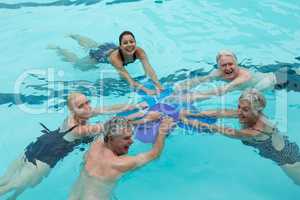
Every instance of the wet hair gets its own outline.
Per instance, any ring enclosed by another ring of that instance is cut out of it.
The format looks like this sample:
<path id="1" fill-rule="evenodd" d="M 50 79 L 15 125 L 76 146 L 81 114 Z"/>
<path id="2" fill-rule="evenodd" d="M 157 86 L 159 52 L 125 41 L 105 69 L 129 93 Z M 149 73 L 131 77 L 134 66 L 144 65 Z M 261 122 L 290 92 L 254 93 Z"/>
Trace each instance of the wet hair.
<path id="1" fill-rule="evenodd" d="M 249 102 L 251 106 L 252 110 L 255 113 L 261 113 L 263 109 L 264 109 L 266 105 L 266 101 L 264 97 L 258 90 L 254 89 L 247 89 L 247 90 L 243 92 L 239 99 L 239 101 L 245 100 Z"/>
<path id="2" fill-rule="evenodd" d="M 123 134 L 123 133 L 122 129 L 127 128 L 132 128 L 132 125 L 126 118 L 122 117 L 114 117 L 108 121 L 104 124 L 104 142 L 108 142 L 108 138 L 111 137 L 119 136 Z"/>
<path id="3" fill-rule="evenodd" d="M 231 51 L 229 50 L 224 50 L 226 49 L 219 51 L 216 57 L 216 61 L 219 66 L 219 61 L 222 56 L 231 56 L 237 65 L 238 60 L 236 55 Z"/>
<path id="4" fill-rule="evenodd" d="M 125 31 L 121 33 L 119 37 L 119 44 L 120 46 L 124 35 L 131 35 L 134 39 L 135 41 L 135 37 L 132 32 L 128 31 Z"/>
<path id="5" fill-rule="evenodd" d="M 74 92 L 70 94 L 69 94 L 67 98 L 67 105 L 70 111 L 71 110 L 72 111 L 73 110 L 73 106 L 72 103 L 74 100 L 76 98 L 81 95 L 84 95 L 78 92 Z"/>

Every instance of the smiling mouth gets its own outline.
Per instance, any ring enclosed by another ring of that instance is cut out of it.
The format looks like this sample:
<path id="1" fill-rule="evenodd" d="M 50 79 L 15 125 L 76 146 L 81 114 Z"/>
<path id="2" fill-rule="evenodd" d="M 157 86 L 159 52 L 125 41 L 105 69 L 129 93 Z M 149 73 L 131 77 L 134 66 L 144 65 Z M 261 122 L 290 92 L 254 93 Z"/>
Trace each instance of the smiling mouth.
<path id="1" fill-rule="evenodd" d="M 232 74 L 233 73 L 233 69 L 227 71 L 226 69 L 225 74 Z"/>
<path id="2" fill-rule="evenodd" d="M 127 50 L 125 51 L 131 52 L 135 50 L 135 48 L 134 47 L 130 47 L 125 49 Z"/>

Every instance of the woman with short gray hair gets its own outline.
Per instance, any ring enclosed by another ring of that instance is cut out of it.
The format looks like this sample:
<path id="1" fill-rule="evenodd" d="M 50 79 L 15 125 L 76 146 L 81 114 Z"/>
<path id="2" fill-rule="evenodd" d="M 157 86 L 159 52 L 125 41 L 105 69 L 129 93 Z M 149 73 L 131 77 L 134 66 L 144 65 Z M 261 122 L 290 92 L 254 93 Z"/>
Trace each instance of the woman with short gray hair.
<path id="1" fill-rule="evenodd" d="M 203 127 L 207 128 L 212 132 L 217 132 L 231 138 L 240 139 L 244 145 L 255 147 L 259 151 L 259 155 L 265 158 L 270 159 L 280 166 L 283 171 L 295 182 L 293 183 L 300 185 L 300 154 L 298 145 L 294 142 L 290 142 L 286 136 L 281 135 L 276 127 L 269 122 L 263 113 L 263 110 L 266 105 L 266 101 L 263 95 L 255 89 L 246 90 L 239 98 L 239 104 L 237 110 L 206 111 L 194 114 L 184 110 L 181 114 L 181 120 L 185 123 L 198 128 Z M 208 116 L 220 118 L 230 117 L 233 118 L 238 118 L 242 128 L 239 130 L 222 126 L 211 125 L 194 120 L 188 119 L 188 116 Z"/>

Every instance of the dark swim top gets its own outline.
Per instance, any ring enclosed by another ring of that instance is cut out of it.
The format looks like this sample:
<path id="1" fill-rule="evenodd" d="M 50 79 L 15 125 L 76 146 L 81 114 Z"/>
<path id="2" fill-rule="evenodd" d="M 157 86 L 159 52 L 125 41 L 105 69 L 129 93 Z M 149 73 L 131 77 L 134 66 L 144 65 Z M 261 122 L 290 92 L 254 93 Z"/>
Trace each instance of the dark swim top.
<path id="1" fill-rule="evenodd" d="M 99 46 L 99 47 L 95 49 L 91 49 L 89 52 L 89 56 L 94 59 L 99 63 L 109 63 L 108 56 L 109 56 L 109 52 L 111 52 L 111 50 L 115 50 L 118 49 L 118 46 L 112 43 L 105 43 L 100 45 Z"/>
<path id="2" fill-rule="evenodd" d="M 36 160 L 38 160 L 48 164 L 52 169 L 56 165 L 58 161 L 62 159 L 75 149 L 74 148 L 80 144 L 84 143 L 88 143 L 92 142 L 93 138 L 91 137 L 87 137 L 83 139 L 78 139 L 71 142 L 67 141 L 63 138 L 67 133 L 72 131 L 77 125 L 64 132 L 60 132 L 60 129 L 55 130 L 51 131 L 46 127 L 42 124 L 41 125 L 45 128 L 42 131 L 44 134 L 37 138 L 36 142 L 33 142 L 26 147 L 25 152 L 26 160 L 36 165 Z"/>
<path id="3" fill-rule="evenodd" d="M 125 65 L 135 62 L 136 58 L 137 60 L 136 51 L 133 55 L 133 60 L 131 61 L 126 61 L 121 49 L 119 48 L 118 47 L 118 51 L 121 57 L 122 63 L 123 61 L 123 66 L 127 66 Z"/>
<path id="4" fill-rule="evenodd" d="M 113 52 L 110 50 L 118 50 L 119 53 L 124 67 L 125 66 L 128 64 L 135 62 L 135 61 L 137 58 L 136 53 L 133 54 L 133 60 L 131 61 L 126 61 L 124 56 L 120 48 L 116 45 L 112 43 L 106 43 L 99 45 L 99 47 L 95 49 L 91 49 L 89 52 L 89 54 L 90 58 L 94 59 L 99 63 L 109 63 L 109 59 L 108 58 L 111 52 Z"/>
<path id="5" fill-rule="evenodd" d="M 280 166 L 286 164 L 293 164 L 297 162 L 300 162 L 300 154 L 298 145 L 295 143 L 289 142 L 287 136 L 283 136 L 284 142 L 284 147 L 283 149 L 279 151 L 274 148 L 271 137 L 265 140 L 261 141 L 242 141 L 242 143 L 246 145 L 251 146 L 259 150 L 259 155 L 268 159 L 270 159 L 277 163 Z"/>

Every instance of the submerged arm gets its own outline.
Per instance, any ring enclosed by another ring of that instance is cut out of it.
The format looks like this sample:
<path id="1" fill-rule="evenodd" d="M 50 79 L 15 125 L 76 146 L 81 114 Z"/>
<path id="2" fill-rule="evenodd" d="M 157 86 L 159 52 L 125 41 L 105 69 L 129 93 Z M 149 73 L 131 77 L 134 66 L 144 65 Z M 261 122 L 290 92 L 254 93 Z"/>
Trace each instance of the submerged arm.
<path id="1" fill-rule="evenodd" d="M 139 57 L 143 65 L 144 70 L 146 74 L 147 75 L 149 76 L 158 89 L 162 90 L 163 88 L 159 81 L 157 76 L 153 68 L 149 62 L 149 61 L 146 54 L 143 50 L 139 48 Z"/>
<path id="2" fill-rule="evenodd" d="M 128 110 L 131 110 L 135 108 L 139 108 L 138 105 L 136 106 L 128 104 L 115 104 L 117 105 L 102 107 L 94 108 L 93 112 L 93 116 L 99 115 L 102 114 L 111 114 L 121 112 Z"/>
<path id="3" fill-rule="evenodd" d="M 116 67 L 117 70 L 121 77 L 123 77 L 129 84 L 132 88 L 137 89 L 143 90 L 146 93 L 152 95 L 151 90 L 148 89 L 141 84 L 137 82 L 133 79 L 132 78 L 129 74 L 127 70 L 123 67 L 120 68 Z"/>
<path id="4" fill-rule="evenodd" d="M 256 130 L 249 129 L 245 129 L 239 130 L 223 126 L 211 125 L 210 124 L 209 128 L 211 131 L 220 133 L 221 134 L 228 137 L 239 139 L 246 139 L 254 136 L 260 134 L 258 133 L 261 133 Z"/>
<path id="5" fill-rule="evenodd" d="M 215 89 L 207 91 L 201 92 L 196 92 L 189 94 L 192 102 L 193 101 L 208 99 L 213 96 L 220 96 L 226 93 L 235 89 L 240 85 L 244 83 L 246 81 L 242 78 L 237 78 L 229 83 L 228 83 L 224 86 L 215 88 Z"/>
<path id="6" fill-rule="evenodd" d="M 179 92 L 179 91 L 188 90 L 193 88 L 200 84 L 200 83 L 205 82 L 211 81 L 215 79 L 219 76 L 219 74 L 217 70 L 214 71 L 209 74 L 210 75 L 205 76 L 197 77 L 190 79 L 184 81 L 180 83 L 175 86 L 175 90 Z"/>
<path id="7" fill-rule="evenodd" d="M 236 118 L 237 116 L 237 111 L 235 110 L 223 109 L 225 110 L 210 110 L 197 113 L 193 113 L 188 111 L 189 110 L 183 110 L 181 113 L 181 117 L 191 116 L 196 117 L 208 117 L 225 118 Z"/>
<path id="8" fill-rule="evenodd" d="M 252 137 L 259 134 L 260 132 L 256 130 L 250 129 L 245 129 L 239 130 L 223 126 L 214 125 L 208 125 L 210 124 L 200 122 L 195 120 L 191 120 L 186 118 L 182 118 L 183 123 L 190 125 L 196 128 L 200 128 L 202 127 L 207 128 L 212 132 L 217 132 L 225 136 L 237 139 L 246 139 L 250 137 Z"/>

